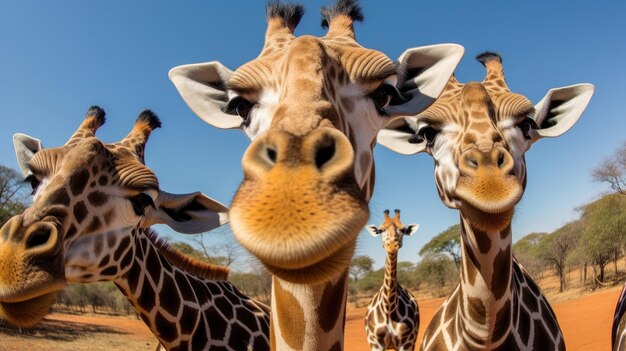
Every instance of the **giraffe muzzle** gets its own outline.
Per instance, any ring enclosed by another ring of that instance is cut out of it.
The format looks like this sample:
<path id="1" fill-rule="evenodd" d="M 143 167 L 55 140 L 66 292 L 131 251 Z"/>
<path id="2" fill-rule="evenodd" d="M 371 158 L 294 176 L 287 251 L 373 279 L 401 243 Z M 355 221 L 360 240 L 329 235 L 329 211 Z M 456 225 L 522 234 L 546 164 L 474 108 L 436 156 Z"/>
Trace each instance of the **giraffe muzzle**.
<path id="1" fill-rule="evenodd" d="M 0 229 L 0 318 L 7 320 L 11 324 L 22 327 L 32 326 L 40 321 L 48 312 L 55 299 L 56 292 L 64 288 L 65 282 L 61 259 L 59 239 L 59 234 L 56 226 L 48 222 L 40 221 L 30 225 L 26 229 L 22 225 L 22 216 L 15 216 Z"/>
<path id="2" fill-rule="evenodd" d="M 321 127 L 303 136 L 297 136 L 278 130 L 272 130 L 255 140 L 243 157 L 244 179 L 232 203 L 230 214 L 232 231 L 241 244 L 264 263 L 279 269 L 303 269 L 319 263 L 353 243 L 369 215 L 368 208 L 354 176 L 354 154 L 351 144 L 345 136 L 334 128 Z"/>
<path id="3" fill-rule="evenodd" d="M 518 178 L 513 174 L 514 162 L 512 157 L 506 149 L 500 146 L 496 146 L 490 150 L 481 151 L 477 149 L 469 149 L 461 155 L 459 163 L 460 176 L 456 188 L 456 196 L 463 202 L 485 213 L 494 214 L 510 211 L 519 201 L 523 193 L 523 188 Z"/>

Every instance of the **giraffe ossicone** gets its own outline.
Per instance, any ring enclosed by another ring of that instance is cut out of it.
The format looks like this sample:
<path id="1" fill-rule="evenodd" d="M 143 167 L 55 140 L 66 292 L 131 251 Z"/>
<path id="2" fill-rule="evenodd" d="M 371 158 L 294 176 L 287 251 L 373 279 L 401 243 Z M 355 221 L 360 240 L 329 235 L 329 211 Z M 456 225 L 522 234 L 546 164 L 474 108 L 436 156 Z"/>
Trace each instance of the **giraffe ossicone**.
<path id="1" fill-rule="evenodd" d="M 460 283 L 438 311 L 427 328 L 422 343 L 422 350 L 455 350 L 478 349 L 518 350 L 565 350 L 565 343 L 555 315 L 542 292 L 526 271 L 513 258 L 511 250 L 512 239 L 511 224 L 514 208 L 523 195 L 526 183 L 526 167 L 524 155 L 533 143 L 545 137 L 557 137 L 573 126 L 585 109 L 595 90 L 592 84 L 580 84 L 550 90 L 544 99 L 534 106 L 526 97 L 511 92 L 505 82 L 501 56 L 488 52 L 476 57 L 488 70 L 483 82 L 459 83 L 453 75 L 437 101 L 425 111 L 414 116 L 394 121 L 378 135 L 378 142 L 395 151 L 403 154 L 428 153 L 435 160 L 435 180 L 442 202 L 450 208 L 461 210 L 461 256 Z"/>
<path id="2" fill-rule="evenodd" d="M 393 217 L 389 217 L 389 210 L 384 210 L 384 221 L 380 226 L 370 225 L 366 226 L 367 231 L 374 237 L 381 236 L 383 247 L 387 253 L 385 265 L 384 282 L 382 287 L 374 296 L 368 306 L 365 318 L 365 331 L 371 350 L 383 351 L 389 349 L 405 351 L 413 351 L 415 346 L 419 328 L 419 312 L 418 303 L 411 293 L 397 282 L 397 254 L 402 245 L 404 235 L 412 236 L 419 228 L 418 224 L 403 225 L 400 219 L 400 211 L 396 209 Z"/>
<path id="3" fill-rule="evenodd" d="M 366 223 L 369 213 L 367 205 L 373 191 L 374 177 L 373 149 L 378 131 L 388 122 L 403 115 L 418 113 L 429 106 L 438 97 L 463 54 L 463 47 L 453 44 L 435 45 L 407 50 L 396 63 L 381 52 L 363 47 L 356 41 L 354 23 L 363 19 L 361 8 L 356 0 L 340 0 L 321 11 L 328 31 L 321 38 L 309 35 L 294 36 L 294 31 L 304 12 L 302 6 L 271 1 L 267 8 L 267 27 L 263 49 L 257 58 L 232 71 L 216 61 L 174 67 L 168 74 L 184 100 L 201 119 L 218 128 L 243 130 L 252 141 L 243 158 L 243 180 L 232 203 L 230 214 L 232 230 L 239 242 L 263 263 L 273 275 L 272 316 L 271 333 L 273 350 L 343 350 L 343 334 L 348 268 L 359 232 Z"/>
<path id="4" fill-rule="evenodd" d="M 23 213 L 12 218 L 0 230 L 0 317 L 17 326 L 30 326 L 40 321 L 47 314 L 56 294 L 68 284 L 102 281 L 113 281 L 161 343 L 167 350 L 269 350 L 269 308 L 243 295 L 227 280 L 228 268 L 207 264 L 190 258 L 173 249 L 148 228 L 154 223 L 163 223 L 180 232 L 195 233 L 207 231 L 226 223 L 228 219 L 226 206 L 200 193 L 177 195 L 161 190 L 157 177 L 144 163 L 145 144 L 152 130 L 161 126 L 158 117 L 148 109 L 139 115 L 131 132 L 120 142 L 104 143 L 96 138 L 95 132 L 104 122 L 105 111 L 98 107 L 92 107 L 80 127 L 63 147 L 44 149 L 40 141 L 22 134 L 16 134 L 14 141 L 19 164 L 34 192 L 33 204 Z"/>

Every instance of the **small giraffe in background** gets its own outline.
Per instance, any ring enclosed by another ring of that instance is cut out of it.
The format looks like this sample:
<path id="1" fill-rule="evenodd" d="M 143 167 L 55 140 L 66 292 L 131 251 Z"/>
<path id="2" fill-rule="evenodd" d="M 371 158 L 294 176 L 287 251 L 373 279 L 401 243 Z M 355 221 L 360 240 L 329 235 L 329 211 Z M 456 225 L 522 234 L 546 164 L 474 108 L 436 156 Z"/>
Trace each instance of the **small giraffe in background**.
<path id="1" fill-rule="evenodd" d="M 565 343 L 555 315 L 543 293 L 529 275 L 513 258 L 511 224 L 515 207 L 522 197 L 526 184 L 526 170 L 525 153 L 536 142 L 543 138 L 560 136 L 573 126 L 584 111 L 594 92 L 593 84 L 581 84 L 550 90 L 544 99 L 534 106 L 525 96 L 510 91 L 505 80 L 501 57 L 495 53 L 487 52 L 476 57 L 488 70 L 483 82 L 461 83 L 453 76 L 438 100 L 423 113 L 391 122 L 378 136 L 378 142 L 402 154 L 428 153 L 435 160 L 435 180 L 442 202 L 449 207 L 460 211 L 461 229 L 461 258 L 460 283 L 437 312 L 426 329 L 422 343 L 422 350 L 565 350 Z"/>
<path id="2" fill-rule="evenodd" d="M 394 218 L 389 217 L 389 210 L 384 210 L 384 221 L 380 226 L 370 225 L 366 226 L 367 231 L 374 237 L 381 236 L 384 250 L 387 251 L 384 278 L 384 284 L 369 303 L 365 318 L 365 330 L 371 350 L 382 351 L 389 349 L 405 351 L 414 351 L 419 325 L 419 311 L 417 302 L 410 292 L 399 284 L 396 279 L 397 267 L 397 254 L 402 245 L 404 235 L 413 235 L 419 228 L 419 224 L 411 224 L 405 227 L 400 220 L 400 211 L 396 209 Z"/>
<path id="3" fill-rule="evenodd" d="M 149 226 L 157 223 L 166 224 L 177 231 L 185 233 L 204 232 L 227 222 L 227 207 L 201 193 L 175 195 L 161 190 L 156 176 L 144 163 L 144 148 L 151 132 L 162 125 L 156 115 L 147 109 L 139 115 L 131 132 L 120 142 L 108 144 L 96 139 L 95 132 L 105 121 L 105 111 L 95 105 L 88 112 L 81 126 L 64 146 L 45 150 L 40 141 L 22 134 L 15 134 L 14 141 L 19 164 L 34 192 L 33 204 L 23 214 L 15 216 L 0 229 L 0 317 L 17 326 L 30 326 L 40 321 L 48 311 L 57 293 L 69 283 L 86 283 L 100 281 L 113 281 L 125 296 L 162 345 L 169 350 L 269 350 L 269 308 L 243 295 L 227 279 L 229 269 L 194 260 L 180 253 L 158 238 Z"/>

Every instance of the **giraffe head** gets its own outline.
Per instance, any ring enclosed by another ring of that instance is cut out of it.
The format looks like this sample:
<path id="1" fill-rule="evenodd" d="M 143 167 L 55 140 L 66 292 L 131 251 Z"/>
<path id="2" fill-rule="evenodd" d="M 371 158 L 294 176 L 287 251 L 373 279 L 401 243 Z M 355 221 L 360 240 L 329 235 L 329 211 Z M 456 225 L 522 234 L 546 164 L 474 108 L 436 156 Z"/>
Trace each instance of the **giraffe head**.
<path id="1" fill-rule="evenodd" d="M 356 40 L 353 24 L 364 17 L 356 0 L 341 0 L 330 7 L 322 9 L 323 25 L 329 29 L 323 37 L 304 35 L 296 37 L 294 31 L 303 14 L 302 6 L 271 2 L 267 8 L 268 23 L 263 50 L 257 58 L 232 71 L 217 62 L 181 66 L 170 70 L 170 77 L 189 107 L 208 123 L 219 128 L 239 128 L 253 140 L 242 159 L 244 176 L 231 208 L 231 226 L 237 239 L 277 276 L 293 282 L 322 282 L 347 270 L 358 233 L 368 218 L 367 204 L 373 188 L 373 149 L 378 131 L 389 121 L 402 115 L 415 114 L 425 109 L 438 97 L 463 53 L 463 47 L 451 44 L 409 49 L 395 62 L 381 52 L 362 47 Z"/>
<path id="2" fill-rule="evenodd" d="M 435 178 L 440 197 L 448 207 L 458 209 L 477 226 L 484 230 L 498 230 L 509 223 L 515 206 L 522 197 L 526 182 L 526 166 L 524 156 L 533 143 L 545 137 L 557 137 L 572 127 L 585 109 L 594 91 L 593 84 L 580 84 L 561 88 L 551 89 L 541 101 L 535 105 L 522 95 L 511 92 L 505 82 L 501 57 L 497 54 L 488 52 L 478 56 L 477 60 L 486 67 L 487 73 L 483 81 L 462 84 L 452 77 L 438 101 L 423 112 L 415 116 L 394 121 L 378 135 L 378 142 L 401 154 L 429 153 L 435 161 Z"/>
<path id="3" fill-rule="evenodd" d="M 144 163 L 144 146 L 152 130 L 161 126 L 158 117 L 147 109 L 139 115 L 131 132 L 121 142 L 106 144 L 95 138 L 95 132 L 104 122 L 105 113 L 100 107 L 91 107 L 81 125 L 64 146 L 44 150 L 40 141 L 22 134 L 15 134 L 14 140 L 18 161 L 26 180 L 32 185 L 34 197 L 32 205 L 23 214 L 15 216 L 0 229 L 0 317 L 17 326 L 28 326 L 37 323 L 47 312 L 57 292 L 68 283 L 112 280 L 124 273 L 130 265 L 134 253 L 132 236 L 140 229 L 156 223 L 166 224 L 178 231 L 190 233 L 203 232 L 227 222 L 226 207 L 202 194 L 174 195 L 160 190 L 157 177 Z"/>
<path id="4" fill-rule="evenodd" d="M 404 236 L 407 235 L 412 236 L 419 228 L 419 224 L 411 224 L 404 226 L 400 220 L 400 210 L 396 209 L 394 212 L 394 217 L 389 217 L 389 210 L 384 210 L 384 222 L 378 227 L 371 224 L 366 226 L 366 230 L 373 236 L 376 237 L 382 234 L 382 238 L 383 248 L 389 253 L 396 253 L 402 246 Z"/>

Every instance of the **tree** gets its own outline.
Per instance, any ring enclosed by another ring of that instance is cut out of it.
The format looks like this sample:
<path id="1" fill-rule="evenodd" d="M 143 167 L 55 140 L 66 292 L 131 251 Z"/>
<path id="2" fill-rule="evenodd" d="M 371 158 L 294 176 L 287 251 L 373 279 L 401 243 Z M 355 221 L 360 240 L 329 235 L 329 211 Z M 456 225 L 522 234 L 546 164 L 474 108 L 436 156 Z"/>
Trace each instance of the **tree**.
<path id="1" fill-rule="evenodd" d="M 626 195 L 626 141 L 620 148 L 616 149 L 612 155 L 605 159 L 597 166 L 592 170 L 591 175 L 595 181 L 607 183 L 615 191 L 623 195 Z"/>
<path id="2" fill-rule="evenodd" d="M 569 223 L 558 229 L 553 233 L 543 237 L 538 248 L 538 255 L 540 259 L 553 267 L 559 279 L 559 293 L 564 290 L 566 283 L 566 267 L 567 259 L 570 254 L 576 247 L 580 238 L 582 229 L 582 222 L 578 220 Z"/>
<path id="3" fill-rule="evenodd" d="M 241 247 L 233 238 L 232 233 L 203 233 L 197 236 L 194 236 L 192 240 L 198 245 L 206 257 L 216 264 L 231 267 L 241 255 Z M 205 235 L 220 235 L 225 234 L 221 236 L 228 239 L 222 240 L 217 244 L 209 245 L 206 240 Z"/>
<path id="4" fill-rule="evenodd" d="M 9 219 L 15 215 L 21 213 L 25 210 L 27 202 L 25 193 L 26 183 L 24 183 L 23 178 L 18 172 L 10 168 L 0 165 L 0 225 L 5 223 Z"/>
<path id="5" fill-rule="evenodd" d="M 599 282 L 603 284 L 605 275 L 605 267 L 611 260 L 616 264 L 617 259 L 626 241 L 626 198 L 619 193 L 615 193 L 603 197 L 595 201 L 584 206 L 581 210 L 584 224 L 581 236 L 582 249 L 591 262 L 598 266 L 599 270 Z"/>
<path id="6" fill-rule="evenodd" d="M 422 281 L 434 287 L 436 290 L 438 296 L 444 296 L 446 292 L 445 287 L 450 286 L 458 282 L 458 270 L 452 259 L 441 253 L 427 254 L 417 265 L 415 271 L 416 276 Z"/>
<path id="7" fill-rule="evenodd" d="M 513 246 L 513 251 L 518 262 L 534 276 L 538 275 L 544 270 L 544 265 L 539 256 L 539 249 L 541 241 L 549 234 L 545 233 L 530 233 L 517 241 Z"/>
<path id="8" fill-rule="evenodd" d="M 363 275 L 372 271 L 373 267 L 374 261 L 371 257 L 364 255 L 356 256 L 352 259 L 349 268 L 349 273 L 352 278 L 354 282 L 359 282 L 358 281 Z"/>
<path id="9" fill-rule="evenodd" d="M 446 253 L 450 255 L 458 270 L 460 263 L 460 242 L 461 230 L 459 224 L 455 224 L 433 238 L 419 251 L 419 255 L 422 256 L 441 253 Z"/>

